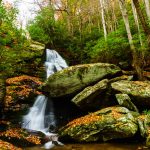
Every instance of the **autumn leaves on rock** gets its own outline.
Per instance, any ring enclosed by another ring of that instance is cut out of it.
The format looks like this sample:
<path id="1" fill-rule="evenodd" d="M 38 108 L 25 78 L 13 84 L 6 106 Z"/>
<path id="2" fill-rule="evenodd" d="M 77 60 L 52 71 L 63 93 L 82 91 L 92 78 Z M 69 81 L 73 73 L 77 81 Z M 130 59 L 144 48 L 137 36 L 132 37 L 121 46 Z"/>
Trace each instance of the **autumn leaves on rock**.
<path id="1" fill-rule="evenodd" d="M 4 111 L 18 111 L 23 109 L 24 108 L 23 104 L 32 103 L 32 98 L 34 101 L 34 97 L 37 95 L 41 94 L 42 93 L 38 91 L 38 87 L 43 83 L 38 79 L 40 78 L 28 76 L 27 75 L 23 75 L 21 76 L 20 76 L 12 78 L 8 78 L 6 81 L 6 95 L 4 101 Z"/>

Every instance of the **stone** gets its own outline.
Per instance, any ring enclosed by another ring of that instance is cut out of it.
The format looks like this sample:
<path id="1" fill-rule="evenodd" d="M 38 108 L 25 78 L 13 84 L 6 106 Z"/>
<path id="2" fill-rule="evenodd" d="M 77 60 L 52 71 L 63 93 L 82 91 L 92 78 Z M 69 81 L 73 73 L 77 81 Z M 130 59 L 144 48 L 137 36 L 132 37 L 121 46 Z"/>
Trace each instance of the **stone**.
<path id="1" fill-rule="evenodd" d="M 116 94 L 116 98 L 120 106 L 122 106 L 128 108 L 130 110 L 138 112 L 138 111 L 137 107 L 133 104 L 130 98 L 127 94 Z"/>
<path id="2" fill-rule="evenodd" d="M 45 83 L 41 88 L 43 91 L 48 92 L 51 97 L 61 97 L 71 95 L 75 95 L 86 87 L 92 85 L 93 85 L 99 81 L 107 77 L 112 77 L 117 74 L 121 72 L 121 69 L 117 66 L 112 64 L 102 63 L 96 63 L 94 64 L 87 64 L 72 66 L 60 71 L 55 73 L 56 74 L 51 75 Z"/>
<path id="3" fill-rule="evenodd" d="M 91 110 L 98 109 L 96 110 L 100 109 L 101 105 L 103 105 L 105 100 L 104 97 L 105 94 L 107 89 L 108 85 L 107 85 L 109 80 L 107 79 L 103 79 L 105 80 L 100 81 L 96 84 L 93 86 L 89 86 L 87 87 L 73 98 L 71 101 L 74 103 L 80 108 L 84 110 Z"/>
<path id="4" fill-rule="evenodd" d="M 142 137 L 146 138 L 146 146 L 149 147 L 150 147 L 150 114 L 142 114 L 144 115 L 140 115 L 138 118 L 138 123 L 140 131 Z"/>
<path id="5" fill-rule="evenodd" d="M 137 131 L 138 129 L 137 121 L 132 115 L 128 109 L 124 107 L 120 107 L 115 106 L 111 107 L 110 107 L 102 109 L 98 111 L 85 116 L 74 120 L 68 123 L 67 125 L 60 129 L 60 135 L 62 139 L 66 137 L 67 137 L 76 141 L 81 142 L 92 142 L 101 140 L 102 141 L 106 141 L 114 139 L 120 139 L 124 138 L 133 137 Z"/>
<path id="6" fill-rule="evenodd" d="M 150 106 L 150 81 L 132 81 L 120 80 L 122 81 L 118 81 L 111 84 L 112 89 L 118 93 L 128 94 L 132 100 L 132 101 L 138 108 L 142 109 L 146 108 Z"/>

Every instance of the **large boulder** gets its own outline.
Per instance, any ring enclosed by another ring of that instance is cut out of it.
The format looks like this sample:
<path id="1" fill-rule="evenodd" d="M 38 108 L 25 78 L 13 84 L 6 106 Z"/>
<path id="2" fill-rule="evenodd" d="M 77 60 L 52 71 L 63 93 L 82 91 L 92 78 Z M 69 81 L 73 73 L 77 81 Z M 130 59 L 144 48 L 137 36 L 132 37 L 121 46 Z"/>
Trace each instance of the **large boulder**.
<path id="1" fill-rule="evenodd" d="M 96 112 L 74 120 L 70 122 L 64 127 L 60 130 L 60 134 L 62 138 L 70 138 L 76 141 L 83 142 L 88 142 L 97 141 L 99 140 L 106 141 L 110 140 L 115 139 L 125 138 L 134 136 L 138 129 L 137 120 L 134 119 L 134 118 L 128 109 L 124 107 L 117 107 L 113 106 L 115 107 L 109 107 Z"/>
<path id="2" fill-rule="evenodd" d="M 84 110 L 93 110 L 97 109 L 97 110 L 101 108 L 105 103 L 106 92 L 108 85 L 108 81 L 110 80 L 106 79 L 103 79 L 105 80 L 100 81 L 96 84 L 93 86 L 89 86 L 87 87 L 73 98 L 71 101 L 77 105 L 79 107 Z"/>
<path id="3" fill-rule="evenodd" d="M 97 63 L 93 64 L 86 64 L 73 66 L 69 67 L 50 76 L 43 86 L 42 85 L 42 90 L 49 92 L 50 96 L 53 97 L 58 97 L 75 94 L 80 91 L 86 87 L 90 85 L 92 85 L 104 78 L 107 77 L 111 77 L 120 72 L 121 72 L 120 68 L 117 66 L 112 64 L 102 63 Z"/>
<path id="4" fill-rule="evenodd" d="M 119 93 L 121 93 L 128 94 L 130 97 L 132 101 L 135 105 L 141 109 L 142 108 L 146 108 L 150 106 L 150 81 L 132 81 L 120 80 L 122 81 L 118 81 L 111 84 L 112 89 Z"/>

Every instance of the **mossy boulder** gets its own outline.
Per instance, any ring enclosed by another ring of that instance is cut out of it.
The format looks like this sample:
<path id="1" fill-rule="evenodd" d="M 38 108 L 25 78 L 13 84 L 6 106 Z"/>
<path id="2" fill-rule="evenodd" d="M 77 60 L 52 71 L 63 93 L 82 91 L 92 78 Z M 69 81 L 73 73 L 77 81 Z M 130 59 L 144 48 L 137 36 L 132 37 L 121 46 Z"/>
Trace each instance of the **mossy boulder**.
<path id="1" fill-rule="evenodd" d="M 128 94 L 130 97 L 132 101 L 137 107 L 141 109 L 141 108 L 145 108 L 150 107 L 150 81 L 132 81 L 120 80 L 122 81 L 118 81 L 111 84 L 112 89 L 118 93 Z"/>
<path id="2" fill-rule="evenodd" d="M 108 107 L 96 112 L 74 120 L 68 123 L 66 126 L 61 129 L 60 130 L 60 134 L 62 138 L 68 137 L 69 138 L 79 142 L 91 142 L 100 140 L 105 141 L 111 140 L 114 139 L 126 138 L 134 136 L 138 129 L 137 120 L 135 119 L 134 118 L 128 109 L 124 107 L 119 107 L 113 106 L 115 107 Z"/>
<path id="3" fill-rule="evenodd" d="M 138 121 L 140 132 L 142 137 L 146 138 L 146 146 L 150 147 L 150 115 L 148 114 L 146 115 L 141 115 L 138 117 Z"/>
<path id="4" fill-rule="evenodd" d="M 89 86 L 87 87 L 73 98 L 71 101 L 74 103 L 80 108 L 84 110 L 94 110 L 99 109 L 105 105 L 106 107 L 105 98 L 107 96 L 105 96 L 107 89 L 108 85 L 108 81 L 110 80 L 106 79 L 103 79 L 105 80 L 100 81 L 96 84 L 93 86 Z"/>
<path id="5" fill-rule="evenodd" d="M 42 87 L 42 90 L 49 92 L 50 96 L 53 97 L 59 97 L 69 95 L 73 95 L 80 91 L 86 87 L 90 85 L 92 85 L 104 78 L 107 77 L 111 77 L 115 75 L 120 72 L 121 72 L 120 68 L 117 66 L 112 64 L 102 63 L 96 63 L 94 64 L 87 64 L 72 66 L 60 71 L 55 73 L 56 74 L 51 75 Z"/>
<path id="6" fill-rule="evenodd" d="M 130 110 L 138 112 L 138 111 L 137 107 L 133 104 L 130 98 L 127 94 L 116 94 L 116 98 L 120 106 L 122 106 L 128 108 Z"/>

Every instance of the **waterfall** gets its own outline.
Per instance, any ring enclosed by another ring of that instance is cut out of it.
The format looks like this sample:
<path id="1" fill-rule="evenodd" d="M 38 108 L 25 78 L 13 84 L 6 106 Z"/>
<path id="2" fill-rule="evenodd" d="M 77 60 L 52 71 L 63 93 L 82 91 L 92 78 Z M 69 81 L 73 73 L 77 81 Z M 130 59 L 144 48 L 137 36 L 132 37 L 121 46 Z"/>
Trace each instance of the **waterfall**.
<path id="1" fill-rule="evenodd" d="M 43 95 L 39 95 L 36 99 L 34 104 L 33 105 L 30 109 L 28 114 L 23 117 L 23 121 L 22 128 L 28 129 L 31 130 L 41 131 L 47 135 L 51 134 L 48 132 L 49 128 L 50 124 L 51 125 L 55 126 L 56 122 L 55 121 L 55 117 L 54 113 L 53 102 L 45 96 Z M 46 72 L 47 78 L 51 75 L 58 71 L 59 71 L 67 67 L 68 67 L 64 59 L 54 50 L 46 49 L 46 60 L 45 64 L 46 68 Z M 46 108 L 48 108 L 48 111 L 46 115 L 46 112 Z"/>
<path id="2" fill-rule="evenodd" d="M 68 67 L 68 66 L 65 61 L 58 53 L 59 52 L 54 51 L 56 50 L 51 50 L 47 49 L 46 52 L 46 60 L 45 64 L 46 68 L 47 78 L 52 74 L 65 68 Z"/>
<path id="3" fill-rule="evenodd" d="M 23 117 L 23 121 L 24 123 L 22 127 L 27 129 L 34 130 L 43 131 L 43 130 L 45 131 L 46 129 L 44 123 L 45 110 L 47 101 L 47 98 L 43 95 L 39 95 L 36 99 L 35 103 L 33 105 L 30 109 L 28 114 Z"/>

